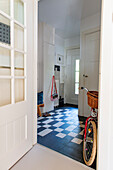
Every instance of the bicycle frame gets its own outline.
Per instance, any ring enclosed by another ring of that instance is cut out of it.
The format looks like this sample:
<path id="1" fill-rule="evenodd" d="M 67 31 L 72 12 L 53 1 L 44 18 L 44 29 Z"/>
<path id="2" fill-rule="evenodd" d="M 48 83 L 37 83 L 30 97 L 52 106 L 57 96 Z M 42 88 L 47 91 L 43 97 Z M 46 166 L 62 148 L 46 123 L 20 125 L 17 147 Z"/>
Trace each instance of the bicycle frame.
<path id="1" fill-rule="evenodd" d="M 90 116 L 86 119 L 85 126 L 84 136 L 84 140 L 86 140 L 86 135 L 87 129 L 87 125 L 89 121 L 95 121 L 96 123 L 96 120 L 95 120 L 98 116 L 97 117 L 98 114 L 99 113 L 94 110 L 96 109 L 91 108 L 91 116 Z M 89 90 L 87 88 L 83 87 L 81 87 L 80 90 L 86 90 L 88 93 Z M 95 114 L 96 112 L 97 115 L 93 117 L 92 114 L 93 112 Z"/>
<path id="2" fill-rule="evenodd" d="M 84 136 L 84 140 L 86 140 L 86 135 L 87 129 L 87 125 L 89 121 L 95 121 L 95 118 L 91 116 L 87 118 L 85 124 Z"/>

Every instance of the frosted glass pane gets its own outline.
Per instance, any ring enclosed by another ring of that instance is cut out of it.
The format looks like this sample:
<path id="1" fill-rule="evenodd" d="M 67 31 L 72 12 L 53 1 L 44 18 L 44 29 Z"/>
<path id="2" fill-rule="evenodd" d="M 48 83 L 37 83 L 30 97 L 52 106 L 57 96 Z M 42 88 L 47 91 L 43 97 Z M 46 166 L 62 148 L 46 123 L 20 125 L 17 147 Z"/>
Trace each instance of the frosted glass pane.
<path id="1" fill-rule="evenodd" d="M 79 94 L 79 83 L 75 83 L 75 94 Z"/>
<path id="2" fill-rule="evenodd" d="M 7 79 L 0 79 L 0 106 L 5 106 L 3 105 L 11 104 L 11 80 Z"/>
<path id="3" fill-rule="evenodd" d="M 22 53 L 16 52 L 15 53 L 15 63 L 14 61 L 15 67 L 15 75 L 18 76 L 24 76 L 24 55 Z"/>
<path id="4" fill-rule="evenodd" d="M 24 3 L 20 0 L 14 0 L 14 14 L 15 20 L 16 20 L 22 24 L 24 24 Z"/>
<path id="5" fill-rule="evenodd" d="M 77 60 L 76 61 L 76 70 L 74 71 L 79 71 L 79 62 L 81 61 Z"/>
<path id="6" fill-rule="evenodd" d="M 16 24 L 15 25 L 15 32 L 14 30 L 15 34 L 15 42 L 14 40 L 15 44 L 15 48 L 23 51 L 24 49 L 24 29 Z"/>
<path id="7" fill-rule="evenodd" d="M 24 100 L 24 80 L 22 79 L 15 79 L 15 102 L 25 101 Z"/>
<path id="8" fill-rule="evenodd" d="M 75 82 L 79 82 L 79 72 L 75 72 Z"/>
<path id="9" fill-rule="evenodd" d="M 24 76 L 24 70 L 22 69 L 15 69 L 15 76 Z"/>
<path id="10" fill-rule="evenodd" d="M 9 15 L 10 15 L 10 0 L 0 0 L 0 10 L 4 12 Z"/>
<path id="11" fill-rule="evenodd" d="M 10 75 L 11 73 L 11 54 L 10 50 L 9 50 L 5 48 L 0 47 L 0 75 Z"/>

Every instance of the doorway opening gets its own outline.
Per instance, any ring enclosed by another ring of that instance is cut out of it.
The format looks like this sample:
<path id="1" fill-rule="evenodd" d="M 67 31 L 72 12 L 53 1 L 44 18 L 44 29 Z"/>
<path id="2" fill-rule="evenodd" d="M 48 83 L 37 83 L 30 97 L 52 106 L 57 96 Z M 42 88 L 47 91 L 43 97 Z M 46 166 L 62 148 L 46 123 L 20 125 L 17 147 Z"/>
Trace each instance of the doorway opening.
<path id="1" fill-rule="evenodd" d="M 101 23 L 100 19 L 101 9 L 101 1 L 92 1 L 92 2 L 88 0 L 84 2 L 82 1 L 60 2 L 56 1 L 52 2 L 50 0 L 46 1 L 39 1 L 39 9 L 38 42 L 39 43 L 38 48 L 38 87 L 37 91 L 39 100 L 41 93 L 42 97 L 41 98 L 42 102 L 37 104 L 43 104 L 43 107 L 40 107 L 40 111 L 41 115 L 38 116 L 37 129 L 38 129 L 37 136 L 37 142 L 45 146 L 69 157 L 82 163 L 84 163 L 83 156 L 83 140 L 86 117 L 90 116 L 90 112 L 91 108 L 87 105 L 87 95 L 85 91 L 78 90 L 81 87 L 85 87 L 89 89 L 89 90 L 98 91 L 99 85 L 99 67 L 100 45 L 100 27 Z M 58 97 L 55 101 L 51 101 L 50 97 L 51 97 L 52 80 L 53 74 L 55 77 Z M 96 169 L 96 158 L 93 164 L 92 163 L 92 168 Z"/>

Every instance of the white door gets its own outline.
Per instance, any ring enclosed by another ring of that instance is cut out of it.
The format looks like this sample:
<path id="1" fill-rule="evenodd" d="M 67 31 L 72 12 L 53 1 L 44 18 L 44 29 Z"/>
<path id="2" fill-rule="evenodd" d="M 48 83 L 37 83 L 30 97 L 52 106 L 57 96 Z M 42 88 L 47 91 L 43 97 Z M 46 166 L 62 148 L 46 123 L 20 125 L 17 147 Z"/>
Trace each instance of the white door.
<path id="1" fill-rule="evenodd" d="M 78 105 L 78 99 L 79 89 L 78 91 L 79 85 L 79 67 L 80 55 L 80 51 L 79 49 L 75 49 L 73 50 L 68 50 L 67 53 L 67 57 L 66 72 L 66 78 L 65 82 L 66 84 L 65 94 L 66 98 L 66 103 L 71 104 Z"/>
<path id="2" fill-rule="evenodd" d="M 31 25 L 33 16 L 31 9 L 33 7 L 33 3 L 28 0 L 26 2 L 22 0 L 0 0 L 0 170 L 7 170 L 29 150 L 32 146 L 32 87 L 32 58 L 33 54 L 31 41 L 33 41 L 33 37 L 31 33 L 33 29 Z"/>
<path id="3" fill-rule="evenodd" d="M 85 37 L 85 51 L 84 68 L 84 72 L 82 76 L 83 76 L 84 83 L 84 87 L 86 87 L 90 90 L 98 91 L 99 83 L 99 63 L 100 47 L 100 32 L 98 31 L 99 32 L 90 33 L 92 34 L 87 34 Z M 90 110 L 91 110 L 87 103 L 87 97 L 86 93 L 88 93 L 84 91 L 84 116 L 88 117 L 90 114 Z"/>

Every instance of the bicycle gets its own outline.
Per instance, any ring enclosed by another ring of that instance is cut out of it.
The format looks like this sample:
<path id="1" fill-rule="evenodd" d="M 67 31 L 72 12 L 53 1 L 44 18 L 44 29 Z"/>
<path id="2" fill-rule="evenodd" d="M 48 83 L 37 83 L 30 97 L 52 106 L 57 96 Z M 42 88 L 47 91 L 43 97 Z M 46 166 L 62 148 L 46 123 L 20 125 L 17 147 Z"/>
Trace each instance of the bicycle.
<path id="1" fill-rule="evenodd" d="M 87 88 L 83 87 L 79 88 L 82 90 L 83 90 L 83 89 L 87 91 L 88 103 L 88 104 L 91 108 L 91 113 L 90 117 L 87 118 L 85 124 L 84 136 L 83 145 L 83 157 L 84 161 L 87 166 L 91 166 L 93 163 L 95 159 L 97 150 L 97 130 L 98 114 L 98 92 L 96 91 L 89 91 Z"/>

